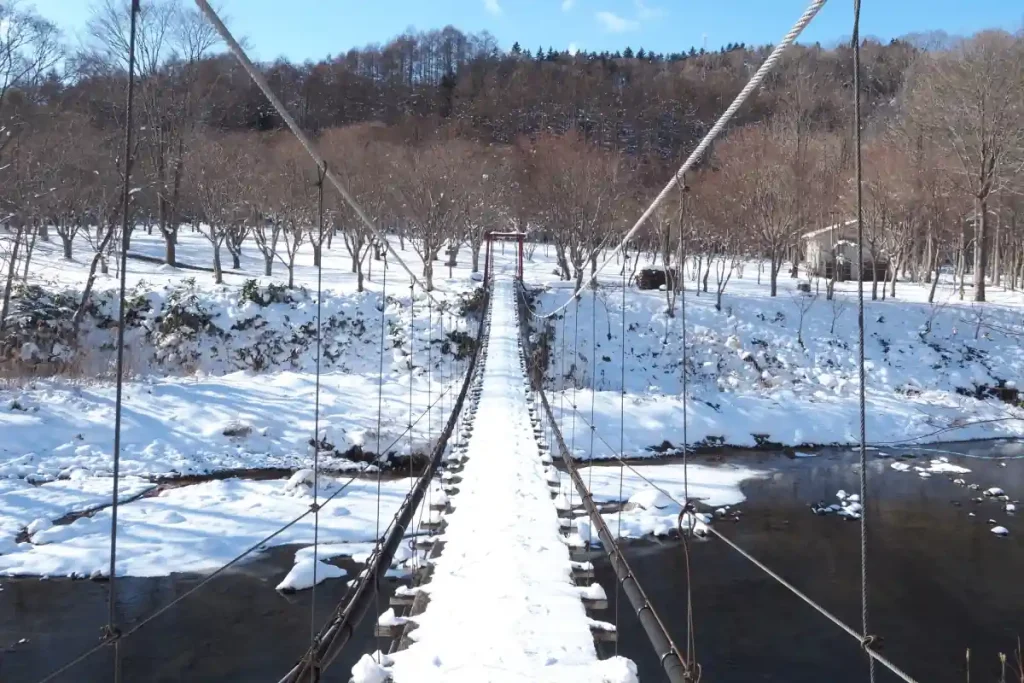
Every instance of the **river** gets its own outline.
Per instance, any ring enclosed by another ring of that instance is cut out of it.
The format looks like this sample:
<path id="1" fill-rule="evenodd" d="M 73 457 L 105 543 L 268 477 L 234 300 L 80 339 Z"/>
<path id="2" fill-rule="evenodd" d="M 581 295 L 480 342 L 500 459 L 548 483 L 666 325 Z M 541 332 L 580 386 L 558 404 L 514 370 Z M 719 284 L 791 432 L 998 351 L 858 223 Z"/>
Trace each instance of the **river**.
<path id="1" fill-rule="evenodd" d="M 1000 650 L 1013 658 L 1018 635 L 1024 635 L 1024 528 L 995 501 L 973 502 L 981 493 L 951 482 L 956 475 L 934 474 L 928 478 L 890 468 L 895 459 L 873 454 L 869 466 L 869 582 L 872 631 L 884 637 L 883 652 L 920 681 L 965 681 L 965 650 L 971 648 L 973 681 L 998 681 Z M 127 640 L 124 649 L 124 681 L 275 681 L 288 669 L 309 643 L 311 592 L 283 596 L 272 589 L 291 566 L 293 548 L 279 548 L 227 573 Z M 712 540 L 691 544 L 696 650 L 705 682 L 865 682 L 866 665 L 857 643 L 721 542 Z M 815 457 L 792 459 L 768 453 L 729 454 L 771 474 L 745 483 L 740 522 L 717 521 L 718 529 L 857 629 L 860 621 L 859 523 L 812 514 L 808 504 L 821 500 L 833 503 L 837 489 L 857 490 L 856 453 L 825 450 Z M 0 681 L 7 683 L 32 683 L 95 642 L 107 614 L 107 584 L 93 581 L 10 579 L 0 581 Z M 626 554 L 679 645 L 685 644 L 685 572 L 680 541 L 632 541 Z M 892 449 L 891 455 L 917 454 L 910 466 L 941 456 L 973 470 L 962 478 L 986 488 L 999 485 L 1015 498 L 1024 495 L 1024 447 L 1020 443 L 939 445 L 943 453 Z M 194 586 L 199 576 L 176 575 L 155 579 L 119 578 L 119 612 L 128 626 Z M 657 659 L 627 606 L 621 610 L 619 653 L 636 660 L 642 681 L 661 681 Z M 369 618 L 323 681 L 347 681 L 352 662 L 374 647 Z M 56 681 L 111 681 L 111 653 L 104 649 Z M 344 581 L 329 581 L 318 587 L 316 624 L 321 624 L 344 593 Z M 597 574 L 613 605 L 597 618 L 614 621 L 615 583 L 606 562 L 598 559 Z M 1011 530 L 1007 538 L 998 538 L 988 530 L 990 517 Z M 879 682 L 897 680 L 879 668 Z"/>

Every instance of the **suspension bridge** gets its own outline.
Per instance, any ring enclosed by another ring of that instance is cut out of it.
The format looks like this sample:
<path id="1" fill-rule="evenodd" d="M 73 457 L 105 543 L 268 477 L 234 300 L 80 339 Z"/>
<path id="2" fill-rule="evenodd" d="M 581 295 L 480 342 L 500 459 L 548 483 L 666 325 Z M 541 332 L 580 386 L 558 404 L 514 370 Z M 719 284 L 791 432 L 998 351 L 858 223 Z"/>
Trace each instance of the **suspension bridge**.
<path id="1" fill-rule="evenodd" d="M 309 645 L 289 671 L 266 677 L 284 683 L 319 681 L 351 641 L 364 617 L 372 615 L 376 650 L 360 659 L 353 673 L 355 680 L 406 683 L 436 681 L 626 682 L 636 679 L 630 661 L 615 655 L 621 606 L 629 605 L 649 640 L 666 680 L 677 683 L 702 679 L 693 638 L 700 619 L 687 595 L 687 628 L 684 634 L 670 633 L 636 577 L 577 467 L 544 391 L 543 372 L 531 347 L 532 331 L 563 322 L 562 344 L 566 339 L 563 311 L 581 298 L 615 256 L 622 252 L 662 201 L 677 186 L 826 2 L 814 0 L 676 173 L 603 262 L 562 305 L 544 313 L 531 309 L 523 288 L 521 255 L 514 273 L 496 273 L 489 239 L 482 288 L 488 303 L 480 319 L 475 350 L 459 380 L 435 400 L 450 400 L 450 414 L 434 442 L 426 467 L 385 529 L 378 518 L 377 540 L 364 568 L 324 624 L 316 624 L 316 576 L 313 581 Z M 100 642 L 41 680 L 74 680 L 74 667 L 103 648 L 113 649 L 113 681 L 122 681 L 121 643 L 201 590 L 217 575 L 257 551 L 273 538 L 309 516 L 318 524 L 320 513 L 345 487 L 321 499 L 316 490 L 309 510 L 249 548 L 189 590 L 127 629 L 119 623 L 116 602 L 118 456 L 122 374 L 119 370 L 114 455 L 113 529 L 110 552 L 110 614 Z M 915 680 L 882 654 L 868 621 L 867 510 L 861 523 L 862 623 L 854 628 L 834 615 L 712 526 L 700 523 L 691 500 L 657 489 L 679 505 L 678 531 L 686 554 L 687 587 L 690 568 L 688 545 L 698 529 L 724 543 L 852 638 L 867 658 L 866 677 L 873 682 L 877 663 L 908 683 Z M 418 287 L 431 314 L 450 321 L 452 314 L 404 263 L 383 229 L 371 220 L 332 171 L 206 0 L 195 2 L 318 166 L 321 221 L 324 183 L 332 184 L 390 253 L 391 262 L 409 275 L 410 291 Z M 403 544 L 421 559 L 411 584 L 386 597 L 380 587 Z M 614 614 L 608 615 L 609 595 L 595 580 L 589 553 L 601 546 L 616 577 Z M 863 397 L 863 294 L 861 290 L 861 498 L 866 497 Z M 859 2 L 854 2 L 855 91 L 859 93 Z M 128 83 L 134 78 L 135 21 L 140 3 L 133 1 Z M 593 420 L 573 399 L 569 409 L 595 433 Z M 586 540 L 577 531 L 577 515 L 590 517 Z M 122 331 L 126 247 L 121 250 Z M 131 150 L 131 85 L 125 146 Z M 522 235 L 500 233 L 494 239 L 516 239 L 521 254 Z M 127 206 L 130 171 L 126 154 L 125 201 Z M 623 457 L 617 448 L 620 473 L 631 466 Z M 320 468 L 313 448 L 314 483 Z M 421 418 L 410 414 L 407 433 Z M 124 338 L 119 331 L 118 358 L 123 354 Z M 320 426 L 318 383 L 316 429 Z M 684 330 L 686 306 L 684 289 L 682 303 Z"/>

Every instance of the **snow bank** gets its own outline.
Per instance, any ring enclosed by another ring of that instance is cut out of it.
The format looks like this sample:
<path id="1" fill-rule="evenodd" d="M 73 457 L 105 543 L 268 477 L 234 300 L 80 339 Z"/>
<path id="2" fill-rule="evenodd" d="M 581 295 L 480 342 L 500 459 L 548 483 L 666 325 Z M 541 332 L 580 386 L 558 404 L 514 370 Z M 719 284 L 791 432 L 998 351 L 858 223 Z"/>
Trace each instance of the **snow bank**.
<path id="1" fill-rule="evenodd" d="M 159 496 L 140 499 L 119 508 L 118 556 L 117 575 L 149 577 L 166 575 L 172 572 L 206 572 L 219 567 L 285 524 L 308 510 L 311 496 L 294 496 L 284 490 L 285 480 L 252 481 L 240 479 L 227 479 L 165 490 Z M 29 575 L 85 577 L 109 571 L 110 509 L 105 509 L 93 515 L 36 532 L 29 543 L 23 543 L 0 557 L 0 575 Z M 377 509 L 377 481 L 355 480 L 336 498 L 321 510 L 319 522 L 320 560 L 343 554 L 366 552 L 374 538 Z M 391 519 L 410 487 L 407 480 L 381 481 L 381 519 Z M 311 548 L 296 553 L 296 566 L 281 583 L 281 587 L 299 590 L 311 582 L 312 566 Z M 268 546 L 313 542 L 313 518 L 311 514 L 269 542 Z M 329 496 L 345 479 L 323 477 L 321 496 Z M 339 569 L 320 562 L 317 579 L 340 577 Z"/>
<path id="2" fill-rule="evenodd" d="M 786 278 L 779 297 L 767 297 L 767 287 L 733 277 L 721 312 L 714 309 L 714 296 L 694 296 L 690 280 L 687 313 L 688 437 L 691 444 L 753 446 L 769 443 L 787 445 L 846 445 L 858 442 L 856 316 L 848 310 L 833 322 L 834 307 L 822 297 L 814 302 L 803 320 L 802 345 L 798 340 L 800 314 Z M 901 299 L 867 303 L 868 439 L 879 442 L 919 437 L 926 441 L 1024 436 L 1024 410 L 991 397 L 991 388 L 1024 384 L 1024 347 L 1019 342 L 1024 297 L 1007 292 L 1000 302 L 984 304 L 982 328 L 977 326 L 980 307 L 949 299 L 952 290 L 940 288 L 935 307 L 922 301 L 926 289 L 901 282 Z M 680 317 L 666 318 L 664 294 L 628 289 L 623 312 L 619 291 L 588 291 L 542 334 L 536 319 L 534 334 L 551 340 L 546 380 L 553 409 L 578 457 L 607 458 L 619 443 L 621 388 L 626 389 L 624 451 L 631 456 L 657 455 L 650 448 L 682 446 L 682 352 Z M 565 301 L 565 290 L 541 290 L 535 299 L 537 310 L 551 310 Z M 591 454 L 589 418 L 592 399 L 598 436 Z M 625 385 L 621 383 L 623 314 L 626 328 Z M 838 299 L 849 310 L 855 302 L 841 290 Z M 582 415 L 573 420 L 572 396 Z"/>
<path id="3" fill-rule="evenodd" d="M 316 575 L 316 585 L 328 579 L 344 577 L 347 573 L 345 570 L 336 566 L 310 558 L 297 561 L 293 567 L 282 581 L 277 585 L 276 590 L 284 592 L 288 592 L 308 589 L 314 585 L 314 567 Z"/>

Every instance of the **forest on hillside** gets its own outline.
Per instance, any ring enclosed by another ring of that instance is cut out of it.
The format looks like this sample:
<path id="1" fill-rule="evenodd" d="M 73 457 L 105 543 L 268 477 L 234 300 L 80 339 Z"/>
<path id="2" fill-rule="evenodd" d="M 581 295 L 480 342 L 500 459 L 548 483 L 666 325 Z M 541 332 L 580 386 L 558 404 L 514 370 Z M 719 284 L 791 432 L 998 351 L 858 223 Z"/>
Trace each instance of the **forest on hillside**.
<path id="1" fill-rule="evenodd" d="M 269 81 L 373 220 L 417 249 L 429 283 L 438 259 L 469 258 L 476 268 L 486 230 L 517 228 L 553 245 L 563 277 L 580 281 L 603 247 L 618 240 L 766 57 L 771 47 L 732 44 L 711 52 L 687 47 L 668 55 L 629 48 L 610 54 L 499 47 L 493 37 L 450 28 L 408 34 L 303 65 L 281 60 L 260 65 Z M 960 39 L 862 42 L 866 250 L 893 265 L 871 292 L 896 295 L 896 279 L 931 282 L 938 268 L 954 268 L 965 295 L 984 302 L 986 285 L 1024 286 L 1024 34 L 995 30 Z M 167 263 L 176 264 L 175 244 L 182 226 L 202 232 L 213 246 L 215 275 L 244 248 L 260 250 L 269 276 L 278 263 L 291 273 L 299 246 L 312 243 L 314 253 L 343 244 L 357 273 L 381 251 L 371 232 L 330 188 L 324 191 L 325 230 L 317 229 L 319 171 L 189 1 L 153 0 L 140 16 L 130 225 L 164 236 Z M 4 289 L 4 318 L 13 283 L 29 278 L 32 249 L 37 240 L 61 239 L 68 259 L 78 239 L 93 247 L 92 271 L 105 270 L 119 240 L 127 59 L 128 0 L 96 1 L 82 42 L 76 46 L 26 5 L 2 0 L 0 46 L 0 204 Z M 743 259 L 764 259 L 773 291 L 783 263 L 799 257 L 803 232 L 850 218 L 853 198 L 852 47 L 794 46 L 692 175 L 648 223 L 637 247 L 657 252 L 669 267 L 687 253 L 725 276 Z"/>

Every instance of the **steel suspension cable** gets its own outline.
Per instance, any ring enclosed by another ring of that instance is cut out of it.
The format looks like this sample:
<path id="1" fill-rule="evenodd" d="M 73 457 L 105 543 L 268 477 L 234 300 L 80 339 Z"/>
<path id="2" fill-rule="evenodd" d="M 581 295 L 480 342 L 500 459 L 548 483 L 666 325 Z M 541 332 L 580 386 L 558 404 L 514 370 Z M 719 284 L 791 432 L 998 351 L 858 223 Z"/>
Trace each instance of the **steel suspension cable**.
<path id="1" fill-rule="evenodd" d="M 580 301 L 577 297 L 574 313 L 574 330 L 573 361 L 570 367 L 573 376 L 571 405 L 573 410 L 571 422 L 570 454 L 574 460 L 576 456 L 575 448 L 576 432 L 576 416 L 578 413 L 576 400 L 577 392 L 576 370 L 578 358 L 579 314 L 579 309 Z M 572 506 L 573 489 L 570 486 L 570 494 L 569 501 L 571 510 Z"/>
<path id="2" fill-rule="evenodd" d="M 383 269 L 381 299 L 381 326 L 379 352 L 378 383 L 378 408 L 376 434 L 376 454 L 377 470 L 376 493 L 376 513 L 375 540 L 379 540 L 381 536 L 380 524 L 381 514 L 381 485 L 383 462 L 383 453 L 381 449 L 382 414 L 382 400 L 384 380 L 384 342 L 386 334 L 387 288 L 387 254 L 385 253 L 383 261 Z M 379 582 L 374 582 L 374 597 L 375 613 L 380 615 L 380 591 Z M 375 637 L 377 644 L 377 653 L 382 652 L 380 636 L 375 633 Z M 311 648 L 311 654 L 316 649 L 314 644 Z M 381 660 L 378 656 L 378 665 Z"/>
<path id="3" fill-rule="evenodd" d="M 692 592 L 691 560 L 689 543 L 693 536 L 696 521 L 695 516 L 696 510 L 691 502 L 688 486 L 689 447 L 688 430 L 688 351 L 686 336 L 687 328 L 686 319 L 687 303 L 685 282 L 686 256 L 683 247 L 682 233 L 680 234 L 677 252 L 677 261 L 679 265 L 679 282 L 681 302 L 680 309 L 681 337 L 682 413 L 684 492 L 685 505 L 682 514 L 689 513 L 689 532 L 680 534 L 684 553 L 686 580 L 687 661 L 698 670 L 697 677 L 700 678 L 700 666 L 696 661 Z"/>
<path id="4" fill-rule="evenodd" d="M 875 683 L 875 662 L 867 646 L 876 639 L 869 629 L 868 580 L 868 520 L 866 426 L 866 374 L 865 351 L 865 316 L 863 266 L 864 261 L 863 204 L 860 74 L 860 46 L 859 29 L 861 0 L 853 0 L 853 26 L 852 30 L 854 101 L 854 136 L 855 160 L 856 212 L 859 268 L 858 275 L 858 368 L 859 372 L 858 403 L 859 412 L 859 481 L 861 506 L 860 527 L 861 593 L 862 631 L 868 652 L 869 682 Z"/>
<path id="5" fill-rule="evenodd" d="M 592 292 L 592 328 L 591 332 L 592 340 L 591 367 L 591 395 L 590 418 L 591 422 L 590 437 L 590 466 L 588 470 L 588 490 L 593 490 L 592 483 L 593 476 L 595 425 L 595 405 L 597 385 L 596 326 L 597 294 L 597 285 L 596 280 Z M 589 526 L 588 548 L 593 545 L 593 524 Z"/>
<path id="6" fill-rule="evenodd" d="M 626 332 L 626 263 L 624 258 L 622 274 L 620 351 L 620 426 L 619 453 L 624 456 L 624 408 L 626 392 L 625 372 L 626 362 L 625 348 Z M 625 505 L 623 499 L 624 477 L 624 467 L 620 461 L 619 470 L 619 477 L 617 522 L 616 539 L 617 543 L 621 541 L 622 527 L 622 512 Z M 618 633 L 621 591 L 621 582 L 616 581 L 614 622 Z M 618 637 L 615 639 L 615 654 L 618 655 Z"/>
<path id="7" fill-rule="evenodd" d="M 127 256 L 130 234 L 130 218 L 129 213 L 131 193 L 132 150 L 136 36 L 137 30 L 137 19 L 140 12 L 139 0 L 132 0 L 130 11 L 128 75 L 124 137 L 123 182 L 121 207 L 122 217 L 119 263 L 118 328 L 117 332 L 115 415 L 113 453 L 113 474 L 109 569 L 108 618 L 104 638 L 114 645 L 114 662 L 113 677 L 114 683 L 120 683 L 122 677 L 121 666 L 120 637 L 117 621 L 117 574 L 116 570 L 121 438 L 122 427 L 125 325 Z"/>
<path id="8" fill-rule="evenodd" d="M 319 455 L 321 444 L 319 424 L 320 420 L 321 363 L 322 349 L 322 250 L 317 261 L 317 297 L 316 320 L 316 358 L 313 456 L 314 471 L 313 492 L 314 534 L 310 618 L 310 648 L 312 653 L 316 634 L 316 606 L 317 602 L 319 525 Z M 323 211 L 323 173 L 318 166 L 317 175 L 318 249 L 322 249 L 324 234 Z M 314 661 L 311 667 L 311 682 L 319 671 Z"/>
<path id="9" fill-rule="evenodd" d="M 613 251 L 576 289 L 571 297 L 558 307 L 543 316 L 550 317 L 559 313 L 567 307 L 574 297 L 578 297 L 583 287 L 596 280 L 612 257 L 621 252 L 677 184 L 684 180 L 685 175 L 701 158 L 739 109 L 773 69 L 783 53 L 798 37 L 826 2 L 826 0 L 813 0 L 796 23 L 773 50 L 729 106 L 669 181 L 625 235 Z"/>

